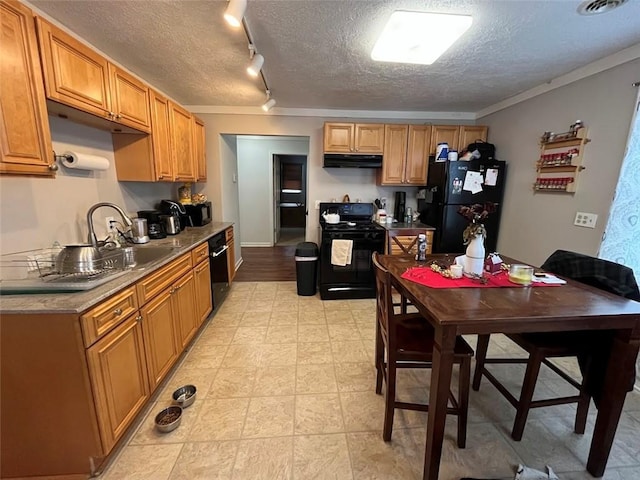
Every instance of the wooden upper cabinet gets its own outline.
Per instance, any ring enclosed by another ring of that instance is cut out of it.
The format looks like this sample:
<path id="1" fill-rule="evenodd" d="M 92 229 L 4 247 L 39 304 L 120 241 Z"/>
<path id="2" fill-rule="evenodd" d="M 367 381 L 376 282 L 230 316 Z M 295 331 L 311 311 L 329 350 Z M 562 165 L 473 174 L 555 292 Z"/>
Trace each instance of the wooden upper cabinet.
<path id="1" fill-rule="evenodd" d="M 149 89 L 146 85 L 128 73 L 109 62 L 109 70 L 111 83 L 112 97 L 112 106 L 115 120 L 120 123 L 127 125 L 145 132 L 151 132 Z"/>
<path id="2" fill-rule="evenodd" d="M 426 184 L 428 163 L 428 155 L 430 140 L 431 126 L 417 125 L 385 125 L 385 145 L 382 170 L 378 173 L 378 185 L 416 185 L 421 186 Z"/>
<path id="3" fill-rule="evenodd" d="M 458 146 L 460 127 L 457 125 L 432 125 L 430 148 L 430 154 L 433 155 L 436 153 L 438 143 L 447 143 L 450 150 L 457 150 Z"/>
<path id="4" fill-rule="evenodd" d="M 351 153 L 353 149 L 355 124 L 351 123 L 324 123 L 324 152 L 331 153 Z"/>
<path id="5" fill-rule="evenodd" d="M 1 1 L 0 6 L 0 19 L 1 23 L 0 38 L 0 173 L 54 176 L 54 170 L 49 168 L 53 163 L 53 155 L 42 76 L 32 11 L 20 3 Z"/>
<path id="6" fill-rule="evenodd" d="M 427 184 L 428 161 L 431 133 L 431 126 L 417 125 L 409 125 L 408 134 L 407 157 L 405 171 L 405 184 L 422 186 Z"/>
<path id="7" fill-rule="evenodd" d="M 47 97 L 53 100 L 105 118 L 111 119 L 112 115 L 109 82 L 109 66 L 107 60 L 97 53 L 60 29 L 40 17 L 36 17 L 36 22 Z"/>
<path id="8" fill-rule="evenodd" d="M 194 140 L 194 163 L 196 170 L 196 181 L 205 181 L 207 178 L 206 155 L 205 144 L 205 133 L 204 122 L 197 117 L 193 117 L 192 129 Z"/>
<path id="9" fill-rule="evenodd" d="M 382 154 L 384 150 L 385 124 L 364 124 L 342 123 L 324 123 L 324 152 L 329 153 L 351 153 L 374 154 Z"/>
<path id="10" fill-rule="evenodd" d="M 151 89 L 150 100 L 151 108 L 152 128 L 153 162 L 155 166 L 156 175 L 155 179 L 163 181 L 173 181 L 173 176 L 171 142 L 170 118 L 169 109 L 169 101 Z"/>
<path id="11" fill-rule="evenodd" d="M 193 151 L 192 118 L 189 112 L 175 103 L 171 102 L 169 104 L 170 116 L 172 161 L 174 169 L 174 180 L 179 181 L 195 181 L 196 177 L 195 172 Z"/>
<path id="12" fill-rule="evenodd" d="M 399 185 L 404 183 L 404 176 L 407 147 L 408 125 L 385 125 L 385 131 L 384 154 L 383 165 L 379 181 L 378 183 L 382 185 Z"/>
<path id="13" fill-rule="evenodd" d="M 477 140 L 487 141 L 488 130 L 488 126 L 472 125 L 464 125 L 460 126 L 460 130 L 458 144 L 458 150 L 466 150 L 469 144 L 473 143 Z"/>
<path id="14" fill-rule="evenodd" d="M 385 132 L 385 124 L 355 124 L 354 145 L 354 150 L 356 153 L 371 154 L 382 154 L 384 150 Z"/>

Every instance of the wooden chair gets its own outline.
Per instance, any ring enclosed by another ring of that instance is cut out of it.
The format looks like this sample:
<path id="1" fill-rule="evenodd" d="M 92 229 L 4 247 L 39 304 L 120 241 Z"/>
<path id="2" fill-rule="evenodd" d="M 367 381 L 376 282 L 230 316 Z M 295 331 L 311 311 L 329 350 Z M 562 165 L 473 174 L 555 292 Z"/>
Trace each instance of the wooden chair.
<path id="1" fill-rule="evenodd" d="M 420 411 L 428 411 L 428 405 L 396 401 L 396 372 L 398 368 L 431 368 L 433 355 L 434 339 L 434 331 L 430 324 L 419 313 L 396 313 L 393 306 L 390 273 L 379 263 L 377 251 L 373 256 L 376 277 L 377 299 L 377 311 L 375 361 L 377 370 L 376 393 L 381 395 L 383 380 L 386 386 L 385 393 L 385 411 L 383 429 L 383 440 L 391 441 L 394 413 L 395 408 Z M 474 350 L 459 336 L 454 351 L 454 363 L 460 366 L 459 377 L 458 398 L 450 394 L 451 407 L 447 409 L 448 413 L 458 416 L 457 444 L 462 449 L 466 444 L 466 437 L 471 359 Z"/>
<path id="2" fill-rule="evenodd" d="M 399 254 L 402 255 L 411 255 L 415 256 L 417 252 L 417 245 L 418 235 L 423 234 L 427 234 L 427 253 L 431 253 L 432 236 L 432 232 L 424 229 L 414 228 L 415 229 L 402 228 L 400 229 L 389 229 L 387 235 L 387 253 L 393 255 Z"/>
<path id="3" fill-rule="evenodd" d="M 529 359 L 503 358 L 486 359 L 490 335 L 479 335 L 476 351 L 476 364 L 473 382 L 473 389 L 478 391 L 483 374 L 516 409 L 516 415 L 512 431 L 512 438 L 517 441 L 521 440 L 528 415 L 529 409 L 555 405 L 577 403 L 577 408 L 574 431 L 579 434 L 584 434 L 591 396 L 590 392 L 598 389 L 589 386 L 603 381 L 604 367 L 608 353 L 606 349 L 608 338 L 607 332 L 573 332 L 510 334 L 506 335 L 529 354 Z M 603 260 L 572 252 L 558 250 L 548 258 L 541 269 L 632 299 L 640 300 L 640 294 L 631 270 L 626 267 Z M 575 395 L 533 401 L 533 396 L 538 375 L 542 364 L 547 366 L 579 391 Z M 486 369 L 485 364 L 512 364 L 523 363 L 527 365 L 519 398 L 517 399 Z M 547 359 L 560 357 L 578 357 L 583 376 L 582 382 L 578 382 Z"/>

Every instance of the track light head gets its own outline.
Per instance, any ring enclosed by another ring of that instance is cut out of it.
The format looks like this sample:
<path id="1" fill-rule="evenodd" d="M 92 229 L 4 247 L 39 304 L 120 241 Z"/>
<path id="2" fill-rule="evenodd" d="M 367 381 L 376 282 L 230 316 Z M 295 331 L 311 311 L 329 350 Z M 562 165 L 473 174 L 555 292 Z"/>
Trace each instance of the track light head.
<path id="1" fill-rule="evenodd" d="M 264 57 L 260 54 L 255 54 L 250 64 L 247 69 L 248 74 L 254 77 L 258 76 L 262 67 L 264 63 Z"/>
<path id="2" fill-rule="evenodd" d="M 230 0 L 226 10 L 225 9 L 224 17 L 228 24 L 235 28 L 240 27 L 246 10 L 247 4 L 247 0 Z"/>
<path id="3" fill-rule="evenodd" d="M 276 105 L 276 100 L 272 98 L 271 98 L 266 102 L 262 105 L 262 107 L 263 111 L 267 112 Z"/>

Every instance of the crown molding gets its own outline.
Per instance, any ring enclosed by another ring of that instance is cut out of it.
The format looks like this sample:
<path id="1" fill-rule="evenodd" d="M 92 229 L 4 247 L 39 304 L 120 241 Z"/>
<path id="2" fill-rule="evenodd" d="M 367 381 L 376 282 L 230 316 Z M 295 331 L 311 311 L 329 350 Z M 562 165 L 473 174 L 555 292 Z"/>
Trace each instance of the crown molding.
<path id="1" fill-rule="evenodd" d="M 630 47 L 574 70 L 564 75 L 552 79 L 546 83 L 533 88 L 476 112 L 475 119 L 478 119 L 545 93 L 564 86 L 593 75 L 640 58 L 640 43 Z"/>
<path id="2" fill-rule="evenodd" d="M 268 112 L 264 112 L 260 107 L 248 106 L 217 106 L 195 105 L 186 105 L 185 108 L 194 113 L 199 114 L 257 115 L 272 116 L 314 117 L 329 118 L 387 119 L 428 120 L 475 120 L 476 116 L 475 112 L 431 112 L 399 111 L 353 110 L 317 109 L 295 108 L 281 108 L 275 107 Z"/>

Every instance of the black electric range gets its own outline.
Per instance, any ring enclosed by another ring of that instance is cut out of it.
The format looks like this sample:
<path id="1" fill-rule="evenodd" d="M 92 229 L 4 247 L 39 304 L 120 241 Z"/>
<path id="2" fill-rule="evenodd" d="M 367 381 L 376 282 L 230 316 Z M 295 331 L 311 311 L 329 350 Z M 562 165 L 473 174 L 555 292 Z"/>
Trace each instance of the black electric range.
<path id="1" fill-rule="evenodd" d="M 375 210 L 375 205 L 368 203 L 320 203 L 320 216 L 319 221 L 322 228 L 320 251 L 319 287 L 322 300 L 342 299 L 375 298 L 375 275 L 372 259 L 373 251 L 383 253 L 385 242 L 386 231 L 383 227 L 372 221 Z M 344 266 L 331 264 L 331 252 L 333 240 L 353 240 L 351 263 Z M 326 222 L 323 216 L 324 213 L 340 215 L 340 222 L 336 224 Z"/>

